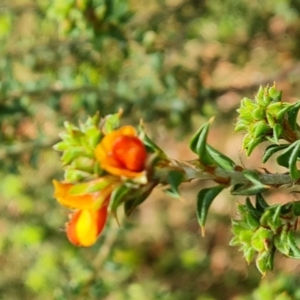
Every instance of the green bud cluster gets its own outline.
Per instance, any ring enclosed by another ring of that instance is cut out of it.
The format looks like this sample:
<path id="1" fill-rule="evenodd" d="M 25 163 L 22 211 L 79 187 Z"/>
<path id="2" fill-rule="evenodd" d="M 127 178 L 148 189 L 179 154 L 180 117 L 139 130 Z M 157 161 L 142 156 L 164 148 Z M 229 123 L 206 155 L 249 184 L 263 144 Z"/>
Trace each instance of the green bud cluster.
<path id="1" fill-rule="evenodd" d="M 235 127 L 235 131 L 245 130 L 247 132 L 243 140 L 242 147 L 246 150 L 248 157 L 256 146 L 264 141 L 268 140 L 277 143 L 280 138 L 284 138 L 284 132 L 286 129 L 285 118 L 285 114 L 296 106 L 282 101 L 282 92 L 277 90 L 275 84 L 271 87 L 268 86 L 264 87 L 260 87 L 254 99 L 244 98 L 241 101 L 240 107 L 237 111 L 239 114 L 236 126 Z"/>
<path id="2" fill-rule="evenodd" d="M 60 134 L 62 141 L 53 146 L 55 150 L 63 152 L 61 159 L 65 170 L 65 180 L 71 183 L 75 183 L 79 181 L 88 180 L 97 177 L 96 175 L 101 174 L 101 171 L 99 165 L 96 161 L 94 151 L 96 146 L 103 135 L 99 127 L 100 119 L 98 112 L 94 117 L 89 117 L 86 121 L 78 126 L 76 126 L 68 122 L 63 123 L 66 131 Z"/>
<path id="3" fill-rule="evenodd" d="M 240 247 L 240 250 L 244 252 L 244 257 L 249 264 L 254 258 L 259 271 L 264 275 L 268 271 L 272 270 L 274 257 L 276 250 L 289 257 L 300 258 L 300 250 L 295 242 L 295 233 L 297 218 L 299 215 L 299 202 L 294 202 L 283 205 L 279 205 L 269 206 L 259 193 L 256 197 L 256 203 L 254 207 L 248 197 L 246 203 L 238 205 L 239 220 L 232 220 L 232 231 L 234 236 L 229 244 Z"/>

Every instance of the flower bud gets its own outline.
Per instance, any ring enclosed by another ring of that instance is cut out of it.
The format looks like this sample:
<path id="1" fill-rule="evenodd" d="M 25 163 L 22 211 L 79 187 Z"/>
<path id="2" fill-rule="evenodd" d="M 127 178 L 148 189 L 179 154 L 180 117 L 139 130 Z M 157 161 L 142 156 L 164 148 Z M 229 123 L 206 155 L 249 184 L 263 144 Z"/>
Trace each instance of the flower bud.
<path id="1" fill-rule="evenodd" d="M 96 147 L 95 152 L 96 157 L 102 169 L 113 175 L 122 176 L 130 178 L 136 178 L 145 175 L 143 171 L 144 171 L 147 155 L 146 149 L 144 145 L 136 135 L 136 132 L 134 128 L 130 126 L 124 126 L 107 134 Z"/>

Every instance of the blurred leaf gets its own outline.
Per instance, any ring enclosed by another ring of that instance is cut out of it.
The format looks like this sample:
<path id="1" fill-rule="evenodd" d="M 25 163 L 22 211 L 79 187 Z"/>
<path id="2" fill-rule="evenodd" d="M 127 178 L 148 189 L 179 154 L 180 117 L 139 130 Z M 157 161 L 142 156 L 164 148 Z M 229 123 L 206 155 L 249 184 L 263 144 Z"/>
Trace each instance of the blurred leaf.
<path id="1" fill-rule="evenodd" d="M 198 222 L 202 230 L 202 234 L 204 234 L 204 228 L 209 208 L 215 198 L 224 188 L 224 186 L 215 186 L 215 187 L 203 189 L 198 193 L 197 198 L 197 211 L 196 209 Z"/>
<path id="2" fill-rule="evenodd" d="M 230 158 L 221 153 L 217 150 L 211 146 L 207 144 L 207 150 L 208 152 L 211 156 L 218 166 L 225 170 L 232 170 L 236 165 Z"/>
<path id="3" fill-rule="evenodd" d="M 283 166 L 289 169 L 290 173 L 290 176 L 295 180 L 299 178 L 300 176 L 300 172 L 297 167 L 297 163 L 299 156 L 300 145 L 300 141 L 296 141 L 290 145 L 285 151 L 277 157 L 277 161 L 279 165 Z"/>
<path id="4" fill-rule="evenodd" d="M 207 149 L 207 137 L 209 129 L 210 123 L 211 122 L 206 122 L 208 123 L 204 123 L 192 137 L 190 141 L 190 146 L 191 150 L 199 156 L 200 163 L 206 166 L 215 166 L 215 162 L 211 155 Z"/>
<path id="5" fill-rule="evenodd" d="M 117 186 L 113 191 L 110 198 L 109 207 L 109 211 L 115 213 L 119 205 L 125 200 L 126 196 L 129 192 L 132 192 L 130 188 L 129 188 L 124 185 L 119 185 L 121 186 Z"/>
<path id="6" fill-rule="evenodd" d="M 273 154 L 286 148 L 290 145 L 288 144 L 279 145 L 271 144 L 273 145 L 269 145 L 266 149 L 263 157 L 262 160 L 263 163 L 266 163 L 268 160 Z"/>
<path id="7" fill-rule="evenodd" d="M 178 190 L 179 185 L 181 184 L 184 179 L 184 175 L 182 172 L 178 171 L 170 171 L 168 174 L 168 182 L 170 185 L 170 187 L 164 190 L 165 193 L 175 198 L 180 198 L 180 194 Z"/>

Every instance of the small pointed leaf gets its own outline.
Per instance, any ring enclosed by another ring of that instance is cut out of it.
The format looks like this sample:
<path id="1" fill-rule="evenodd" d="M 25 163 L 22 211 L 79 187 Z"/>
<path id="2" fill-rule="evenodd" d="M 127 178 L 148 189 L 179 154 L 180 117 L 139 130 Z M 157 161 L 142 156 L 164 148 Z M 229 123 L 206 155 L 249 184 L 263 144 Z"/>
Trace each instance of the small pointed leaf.
<path id="1" fill-rule="evenodd" d="M 255 204 L 256 209 L 262 212 L 263 213 L 268 207 L 269 209 L 269 207 L 268 203 L 267 203 L 262 195 L 262 193 L 261 195 L 260 193 L 256 195 Z"/>
<path id="2" fill-rule="evenodd" d="M 215 198 L 224 188 L 224 186 L 214 186 L 216 187 L 201 189 L 197 196 L 197 216 L 198 222 L 202 229 L 203 228 L 204 228 L 209 208 Z"/>
<path id="3" fill-rule="evenodd" d="M 203 124 L 191 139 L 190 144 L 190 146 L 191 150 L 199 156 L 199 159 L 202 164 L 208 166 L 215 166 L 215 162 L 208 151 L 207 150 L 207 137 L 210 123 L 208 122 L 204 124 Z"/>
<path id="4" fill-rule="evenodd" d="M 278 145 L 273 144 L 267 147 L 263 156 L 262 161 L 264 163 L 266 163 L 268 160 L 273 154 L 286 148 L 290 145 L 288 144 L 286 144 Z"/>
<path id="5" fill-rule="evenodd" d="M 232 170 L 236 165 L 230 158 L 221 153 L 217 150 L 211 146 L 207 144 L 207 150 L 210 155 L 219 167 L 220 167 L 225 170 Z"/>
<path id="6" fill-rule="evenodd" d="M 171 196 L 175 198 L 180 198 L 180 194 L 178 188 L 184 179 L 184 175 L 182 172 L 178 171 L 170 171 L 168 174 L 168 181 L 170 185 L 170 187 L 169 188 L 164 190 L 164 192 Z"/>
<path id="7" fill-rule="evenodd" d="M 299 101 L 292 105 L 288 111 L 288 121 L 292 129 L 295 130 L 297 129 L 297 120 L 298 112 L 300 108 L 300 103 Z"/>
<path id="8" fill-rule="evenodd" d="M 300 177 L 300 170 L 298 170 L 297 165 L 297 161 L 300 155 L 299 151 L 300 149 L 300 140 L 297 140 L 286 149 L 281 155 L 277 157 L 277 161 L 279 165 L 289 168 L 290 174 L 291 177 L 296 180 Z"/>
<path id="9" fill-rule="evenodd" d="M 116 212 L 117 209 L 120 204 L 124 201 L 126 196 L 131 190 L 131 189 L 124 185 L 120 185 L 114 189 L 111 195 L 108 210 L 111 212 Z"/>

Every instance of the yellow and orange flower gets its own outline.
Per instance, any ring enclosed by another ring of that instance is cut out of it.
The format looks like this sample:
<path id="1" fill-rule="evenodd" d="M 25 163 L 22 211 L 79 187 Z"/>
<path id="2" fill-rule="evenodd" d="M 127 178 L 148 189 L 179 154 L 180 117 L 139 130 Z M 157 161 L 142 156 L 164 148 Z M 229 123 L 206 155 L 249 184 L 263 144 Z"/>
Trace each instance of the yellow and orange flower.
<path id="1" fill-rule="evenodd" d="M 66 233 L 69 241 L 73 244 L 77 246 L 81 246 L 86 247 L 92 246 L 97 240 L 103 229 L 106 223 L 108 212 L 107 205 L 103 205 L 100 209 L 96 210 L 87 209 L 81 210 L 77 210 L 71 217 L 70 221 L 66 225 Z"/>
<path id="2" fill-rule="evenodd" d="M 106 135 L 96 147 L 95 151 L 95 155 L 102 168 L 112 175 L 123 176 L 129 178 L 137 178 L 143 176 L 147 157 L 147 152 L 145 146 L 137 136 L 136 130 L 131 126 L 124 126 Z"/>
<path id="3" fill-rule="evenodd" d="M 104 177 L 88 182 L 75 184 L 60 182 L 53 180 L 53 182 L 55 189 L 54 196 L 61 205 L 77 210 L 71 214 L 70 220 L 66 225 L 66 231 L 69 241 L 74 245 L 87 247 L 94 244 L 104 228 L 107 219 L 108 211 L 108 206 L 111 194 L 114 189 L 118 184 L 117 179 L 111 176 L 104 176 Z M 103 187 L 99 191 L 87 193 L 87 191 L 92 190 L 99 186 Z"/>

